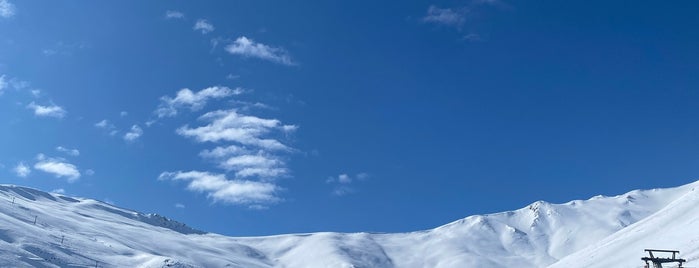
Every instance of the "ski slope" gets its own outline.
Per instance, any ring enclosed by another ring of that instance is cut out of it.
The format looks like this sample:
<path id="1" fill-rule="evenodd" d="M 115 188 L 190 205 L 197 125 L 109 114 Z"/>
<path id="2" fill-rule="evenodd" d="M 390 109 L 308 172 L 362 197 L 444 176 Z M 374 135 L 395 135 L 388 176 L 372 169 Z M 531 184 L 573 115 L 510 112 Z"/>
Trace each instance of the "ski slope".
<path id="1" fill-rule="evenodd" d="M 0 267 L 287 267 L 291 268 L 336 267 L 610 267 L 640 267 L 644 248 L 665 248 L 681 250 L 680 256 L 690 260 L 687 266 L 699 266 L 699 194 L 695 189 L 699 181 L 682 187 L 648 190 L 638 190 L 612 197 L 597 196 L 587 200 L 575 200 L 560 205 L 539 201 L 518 210 L 492 214 L 471 216 L 434 229 L 407 233 L 322 233 L 294 234 L 260 237 L 230 237 L 199 231 L 156 214 L 144 214 L 90 199 L 71 197 L 13 185 L 0 185 Z"/>

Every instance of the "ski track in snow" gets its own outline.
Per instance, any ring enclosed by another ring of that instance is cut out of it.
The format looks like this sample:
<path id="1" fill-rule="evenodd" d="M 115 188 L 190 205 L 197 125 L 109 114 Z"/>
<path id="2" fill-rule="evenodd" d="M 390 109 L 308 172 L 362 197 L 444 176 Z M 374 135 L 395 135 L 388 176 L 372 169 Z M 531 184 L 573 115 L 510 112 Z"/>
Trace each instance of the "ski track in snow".
<path id="1" fill-rule="evenodd" d="M 156 214 L 143 214 L 90 199 L 70 197 L 12 185 L 0 185 L 0 267 L 234 267 L 257 268 L 279 267 L 290 268 L 339 267 L 355 268 L 432 267 L 642 267 L 643 248 L 664 248 L 681 250 L 680 256 L 690 261 L 685 266 L 699 265 L 699 188 L 699 181 L 681 187 L 649 190 L 638 190 L 612 197 L 597 196 L 587 200 L 575 200 L 560 205 L 539 201 L 518 210 L 492 214 L 471 216 L 431 230 L 390 234 L 360 233 L 328 233 L 294 234 L 260 237 L 230 237 L 203 232 Z"/>

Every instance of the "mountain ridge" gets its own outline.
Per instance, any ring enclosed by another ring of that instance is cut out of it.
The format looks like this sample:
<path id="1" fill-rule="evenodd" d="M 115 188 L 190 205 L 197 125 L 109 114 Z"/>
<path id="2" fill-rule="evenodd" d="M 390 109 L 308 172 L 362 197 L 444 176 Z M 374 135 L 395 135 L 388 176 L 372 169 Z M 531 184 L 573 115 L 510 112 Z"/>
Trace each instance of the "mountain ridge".
<path id="1" fill-rule="evenodd" d="M 574 200 L 559 204 L 537 201 L 517 210 L 481 215 L 472 215 L 432 229 L 403 233 L 336 233 L 328 232 L 251 237 L 230 237 L 204 232 L 159 215 L 136 212 L 91 199 L 65 196 L 22 186 L 0 185 L 0 219 L 9 224 L 0 228 L 0 266 L 27 267 L 257 267 L 545 267 L 575 267 L 584 252 L 597 252 L 604 247 L 603 241 L 625 230 L 649 221 L 659 213 L 670 210 L 670 205 L 676 203 L 694 205 L 699 199 L 689 199 L 699 181 L 682 186 L 663 189 L 635 190 L 616 196 L 596 196 L 586 200 Z M 699 256 L 699 247 L 686 253 L 689 257 Z M 640 252 L 634 257 L 625 256 L 630 262 L 639 263 Z M 585 267 L 596 267 L 588 262 Z M 695 213 L 699 219 L 699 208 Z"/>

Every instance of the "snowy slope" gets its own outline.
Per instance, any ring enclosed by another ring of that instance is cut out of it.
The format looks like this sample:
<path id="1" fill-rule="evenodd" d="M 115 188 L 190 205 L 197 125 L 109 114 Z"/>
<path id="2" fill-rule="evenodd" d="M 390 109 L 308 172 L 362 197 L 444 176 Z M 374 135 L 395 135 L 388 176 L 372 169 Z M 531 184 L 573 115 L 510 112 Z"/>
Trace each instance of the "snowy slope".
<path id="1" fill-rule="evenodd" d="M 699 184 L 695 183 L 689 191 L 656 213 L 598 242 L 592 244 L 586 248 L 568 256 L 549 268 L 580 267 L 642 267 L 641 257 L 647 255 L 642 249 L 648 248 L 653 249 L 671 249 L 680 251 L 680 257 L 687 260 L 686 267 L 699 267 Z"/>
<path id="2" fill-rule="evenodd" d="M 699 246 L 691 246 L 699 240 L 699 232 L 690 228 L 693 224 L 699 226 L 699 194 L 693 190 L 699 182 L 676 188 L 636 191 L 613 197 L 597 197 L 560 204 L 552 204 L 540 201 L 518 210 L 487 215 L 471 216 L 431 230 L 395 234 L 347 233 L 320 233 L 236 238 L 201 232 L 185 225 L 154 214 L 142 214 L 93 200 L 68 197 L 23 187 L 7 185 L 0 186 L 0 267 L 280 267 L 547 267 L 609 267 L 583 264 L 591 259 L 615 255 L 617 249 L 621 250 L 620 258 L 633 267 L 639 265 L 643 247 L 665 247 L 681 250 L 684 257 L 699 257 Z M 654 233 L 666 226 L 673 226 L 670 238 L 646 238 L 645 234 Z M 678 222 L 678 214 L 689 213 Z"/>

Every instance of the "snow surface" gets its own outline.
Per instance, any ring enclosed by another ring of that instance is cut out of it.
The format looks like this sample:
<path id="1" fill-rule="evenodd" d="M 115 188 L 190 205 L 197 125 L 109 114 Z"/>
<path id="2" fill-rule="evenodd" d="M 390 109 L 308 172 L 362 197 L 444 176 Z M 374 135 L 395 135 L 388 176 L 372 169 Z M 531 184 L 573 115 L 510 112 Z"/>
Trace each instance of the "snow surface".
<path id="1" fill-rule="evenodd" d="M 690 260 L 689 267 L 699 259 L 699 191 L 699 181 L 685 186 L 667 189 L 639 190 L 612 197 L 597 196 L 587 200 L 575 200 L 561 205 L 538 201 L 522 209 L 495 214 L 471 216 L 431 230 L 391 234 L 359 233 L 325 233 L 295 234 L 261 237 L 229 237 L 200 231 L 156 214 L 144 214 L 89 199 L 70 197 L 12 185 L 0 185 L 0 267 L 287 267 L 291 268 L 338 267 L 633 267 L 640 267 L 644 248 L 664 248 L 681 250 L 680 256 Z"/>

